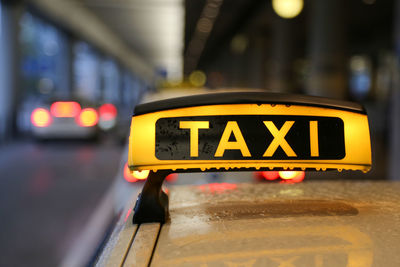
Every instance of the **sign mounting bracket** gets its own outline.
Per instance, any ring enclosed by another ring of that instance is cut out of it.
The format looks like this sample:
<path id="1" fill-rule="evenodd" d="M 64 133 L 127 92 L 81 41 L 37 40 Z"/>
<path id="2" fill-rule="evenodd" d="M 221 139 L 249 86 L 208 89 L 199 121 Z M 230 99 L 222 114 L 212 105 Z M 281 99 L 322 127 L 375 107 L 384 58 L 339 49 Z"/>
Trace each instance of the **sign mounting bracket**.
<path id="1" fill-rule="evenodd" d="M 168 195 L 162 190 L 162 186 L 163 182 L 168 175 L 173 172 L 167 170 L 160 170 L 156 172 L 150 171 L 149 175 L 145 183 L 142 191 L 138 197 L 134 208 L 133 223 L 143 223 L 156 222 L 165 223 L 169 216 L 168 201 Z"/>

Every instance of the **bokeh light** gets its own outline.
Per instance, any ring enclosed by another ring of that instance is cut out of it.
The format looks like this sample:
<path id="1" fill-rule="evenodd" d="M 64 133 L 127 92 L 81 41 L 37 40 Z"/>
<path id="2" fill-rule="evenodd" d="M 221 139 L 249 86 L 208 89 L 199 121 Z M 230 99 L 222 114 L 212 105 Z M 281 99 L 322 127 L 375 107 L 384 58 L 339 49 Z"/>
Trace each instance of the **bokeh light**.
<path id="1" fill-rule="evenodd" d="M 31 115 L 31 121 L 34 126 L 39 127 L 46 127 L 50 125 L 51 121 L 51 119 L 49 111 L 43 108 L 38 108 L 34 110 Z"/>
<path id="2" fill-rule="evenodd" d="M 195 71 L 191 73 L 189 77 L 189 80 L 192 85 L 196 87 L 201 87 L 205 85 L 206 81 L 206 76 L 204 72 L 200 71 Z"/>
<path id="3" fill-rule="evenodd" d="M 283 18 L 288 19 L 294 18 L 300 14 L 302 10 L 304 5 L 303 0 L 273 0 L 272 2 L 272 6 L 277 15 L 278 15 Z"/>
<path id="4" fill-rule="evenodd" d="M 83 109 L 78 118 L 78 124 L 83 127 L 89 127 L 94 126 L 97 124 L 98 120 L 98 115 L 96 111 L 92 108 L 87 108 Z"/>

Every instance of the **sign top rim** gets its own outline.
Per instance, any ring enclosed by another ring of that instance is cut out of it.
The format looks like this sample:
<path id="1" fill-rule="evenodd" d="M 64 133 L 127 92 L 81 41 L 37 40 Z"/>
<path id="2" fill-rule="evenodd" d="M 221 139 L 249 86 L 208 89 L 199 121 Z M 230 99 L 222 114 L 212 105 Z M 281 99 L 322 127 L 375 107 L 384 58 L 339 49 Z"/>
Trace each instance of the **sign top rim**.
<path id="1" fill-rule="evenodd" d="M 233 104 L 276 104 L 295 105 L 312 106 L 328 108 L 349 111 L 363 114 L 367 114 L 365 108 L 360 104 L 352 102 L 329 98 L 304 95 L 267 92 L 257 91 L 244 91 L 240 92 L 209 93 L 173 98 L 136 105 L 133 115 L 140 115 L 160 111 L 180 108 L 210 105 Z"/>

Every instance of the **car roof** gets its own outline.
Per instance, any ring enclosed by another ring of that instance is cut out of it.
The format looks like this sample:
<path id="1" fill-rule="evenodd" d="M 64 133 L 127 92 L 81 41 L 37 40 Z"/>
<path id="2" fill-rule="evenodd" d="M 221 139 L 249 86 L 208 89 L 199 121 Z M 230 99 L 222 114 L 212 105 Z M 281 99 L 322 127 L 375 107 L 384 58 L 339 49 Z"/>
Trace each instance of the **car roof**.
<path id="1" fill-rule="evenodd" d="M 149 263 L 153 266 L 312 266 L 398 266 L 400 255 L 397 251 L 400 240 L 400 183 L 376 182 L 307 182 L 300 184 L 210 184 L 195 186 L 177 186 L 170 189 L 170 220 L 163 225 L 156 223 L 133 225 L 128 219 L 129 236 L 134 237 L 131 246 L 125 247 L 126 253 L 122 262 L 126 265 L 142 262 Z"/>
<path id="2" fill-rule="evenodd" d="M 72 96 L 64 96 L 52 95 L 54 96 L 50 96 L 42 98 L 39 101 L 43 103 L 43 104 L 47 104 L 49 105 L 55 102 L 59 102 L 57 101 L 64 102 L 70 102 L 72 101 L 77 102 L 82 105 L 94 105 L 96 104 L 92 101 L 85 99 L 85 98 L 74 95 Z"/>

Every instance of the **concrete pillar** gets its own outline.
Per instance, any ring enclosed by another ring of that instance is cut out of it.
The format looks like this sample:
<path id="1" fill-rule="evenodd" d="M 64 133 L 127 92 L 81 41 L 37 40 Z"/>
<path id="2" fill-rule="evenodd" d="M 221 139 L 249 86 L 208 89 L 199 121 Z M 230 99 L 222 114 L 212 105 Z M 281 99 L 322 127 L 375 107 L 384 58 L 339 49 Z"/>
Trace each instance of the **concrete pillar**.
<path id="1" fill-rule="evenodd" d="M 9 1 L 1 3 L 0 56 L 0 143 L 13 137 L 16 132 L 17 102 L 20 95 L 19 76 L 20 72 L 19 59 L 20 54 L 19 51 L 20 46 L 18 41 L 19 31 L 19 22 L 23 10 L 23 6 L 18 4 L 13 4 Z"/>
<path id="2" fill-rule="evenodd" d="M 396 0 L 396 8 L 394 14 L 395 21 L 394 34 L 394 40 L 395 50 L 397 58 L 397 67 L 394 74 L 393 81 L 393 85 L 391 95 L 389 102 L 390 117 L 389 124 L 389 133 L 390 137 L 389 142 L 389 180 L 400 180 L 400 113 L 400 69 L 399 71 L 400 63 L 400 0 Z"/>
<path id="3" fill-rule="evenodd" d="M 122 106 L 123 102 L 122 96 L 123 98 L 123 94 L 124 80 L 123 82 L 124 77 L 123 72 L 124 74 L 124 69 L 118 62 L 117 65 L 117 69 L 118 77 L 118 81 L 116 90 L 118 91 L 117 104 Z"/>
<path id="4" fill-rule="evenodd" d="M 250 87 L 260 89 L 264 88 L 264 77 L 263 73 L 265 73 L 264 65 L 265 57 L 265 46 L 266 38 L 262 37 L 256 36 L 254 41 L 249 50 L 250 55 L 246 58 L 248 59 L 250 68 L 247 71 L 248 83 Z"/>
<path id="5" fill-rule="evenodd" d="M 293 75 L 292 64 L 294 57 L 294 50 L 296 49 L 294 40 L 293 27 L 293 20 L 284 19 L 275 15 L 273 25 L 273 35 L 271 39 L 273 43 L 271 44 L 268 57 L 266 64 L 266 89 L 275 92 L 293 92 Z"/>
<path id="6" fill-rule="evenodd" d="M 311 3 L 311 27 L 310 38 L 308 46 L 308 52 L 310 63 L 310 71 L 309 76 L 306 82 L 306 93 L 312 95 L 316 95 L 337 98 L 341 99 L 347 96 L 346 70 L 347 70 L 345 50 L 345 23 L 346 17 L 345 0 L 313 0 Z"/>
<path id="7" fill-rule="evenodd" d="M 70 97 L 72 95 L 73 85 L 73 60 L 74 56 L 73 49 L 73 42 L 72 37 L 68 34 L 60 34 L 59 46 L 60 50 L 58 63 L 56 67 L 58 89 L 58 93 L 66 97 Z"/>

